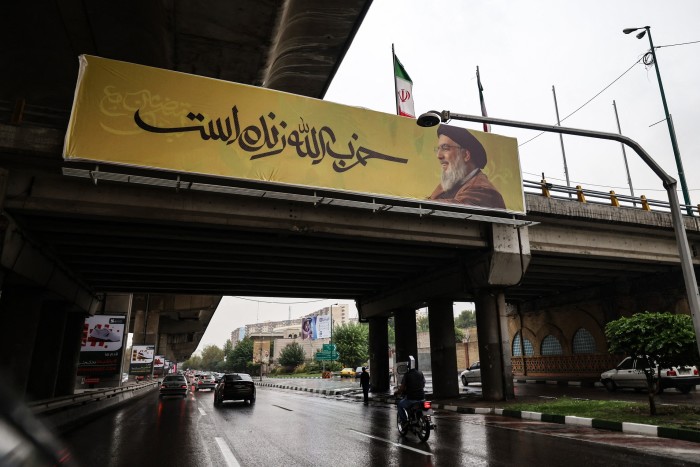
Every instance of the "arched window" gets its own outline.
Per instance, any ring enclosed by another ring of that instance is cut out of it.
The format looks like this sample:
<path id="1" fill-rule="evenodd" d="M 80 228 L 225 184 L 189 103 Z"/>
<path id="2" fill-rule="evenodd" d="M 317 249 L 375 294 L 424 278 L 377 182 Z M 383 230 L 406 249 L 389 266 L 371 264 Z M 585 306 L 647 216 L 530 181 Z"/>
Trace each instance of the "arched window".
<path id="1" fill-rule="evenodd" d="M 548 335 L 543 339 L 541 347 L 541 355 L 545 356 L 550 355 L 562 355 L 563 352 L 560 343 L 557 338 L 551 335 Z"/>
<path id="2" fill-rule="evenodd" d="M 522 352 L 520 339 L 521 339 L 520 333 L 517 333 L 514 338 L 512 346 L 513 346 L 512 351 L 512 356 L 522 356 Z M 525 338 L 524 341 L 525 356 L 534 356 L 534 349 L 529 339 Z"/>
<path id="3" fill-rule="evenodd" d="M 573 354 L 586 354 L 595 353 L 596 349 L 595 340 L 591 333 L 585 329 L 581 327 L 575 334 L 573 340 Z"/>

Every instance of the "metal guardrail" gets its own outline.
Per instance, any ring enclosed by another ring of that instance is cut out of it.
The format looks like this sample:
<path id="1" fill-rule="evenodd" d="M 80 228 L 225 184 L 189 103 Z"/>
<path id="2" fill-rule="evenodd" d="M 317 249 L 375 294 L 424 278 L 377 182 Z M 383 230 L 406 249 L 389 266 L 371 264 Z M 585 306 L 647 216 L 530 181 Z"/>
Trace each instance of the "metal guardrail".
<path id="1" fill-rule="evenodd" d="M 34 415 L 45 414 L 57 411 L 83 406 L 115 397 L 126 393 L 152 389 L 158 386 L 160 382 L 149 382 L 136 385 L 92 390 L 78 394 L 31 402 L 27 403 L 27 405 Z"/>
<path id="2" fill-rule="evenodd" d="M 578 185 L 574 187 L 553 184 L 546 181 L 546 178 L 540 181 L 524 180 L 523 184 L 526 193 L 537 194 L 550 198 L 577 201 L 583 203 L 587 203 L 605 205 L 616 207 L 624 207 L 635 208 L 647 211 L 657 210 L 663 212 L 670 212 L 671 209 L 669 201 L 647 199 L 645 195 L 638 197 L 622 194 L 618 194 L 612 190 L 608 192 L 586 189 Z M 683 212 L 692 211 L 694 216 L 700 216 L 700 204 L 694 206 L 681 204 L 681 208 Z"/>

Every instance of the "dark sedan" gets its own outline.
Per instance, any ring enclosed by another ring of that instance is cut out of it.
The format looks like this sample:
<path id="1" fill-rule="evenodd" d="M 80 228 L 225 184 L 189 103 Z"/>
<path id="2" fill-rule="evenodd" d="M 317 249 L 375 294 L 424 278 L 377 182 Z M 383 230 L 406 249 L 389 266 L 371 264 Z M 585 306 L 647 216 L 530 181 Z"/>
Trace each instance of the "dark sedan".
<path id="1" fill-rule="evenodd" d="M 253 380 L 249 374 L 239 373 L 230 373 L 224 375 L 220 382 L 216 385 L 214 397 L 214 406 L 220 406 L 224 401 L 231 400 L 238 400 L 249 401 L 252 405 L 256 401 L 256 389 Z"/>
<path id="2" fill-rule="evenodd" d="M 188 384 L 184 375 L 166 375 L 161 384 L 159 392 L 159 397 L 170 396 L 170 395 L 177 396 L 186 397 L 188 393 Z"/>

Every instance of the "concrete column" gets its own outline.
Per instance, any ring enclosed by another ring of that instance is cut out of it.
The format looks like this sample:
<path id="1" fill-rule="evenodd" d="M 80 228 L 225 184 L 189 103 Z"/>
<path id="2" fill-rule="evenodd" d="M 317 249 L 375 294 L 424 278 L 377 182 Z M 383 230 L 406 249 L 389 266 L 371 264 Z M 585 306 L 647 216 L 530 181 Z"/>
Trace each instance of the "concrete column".
<path id="1" fill-rule="evenodd" d="M 408 356 L 413 356 L 417 360 L 418 356 L 417 341 L 416 318 L 415 310 L 410 308 L 396 311 L 394 315 L 396 355 L 396 362 L 403 362 L 408 361 Z"/>
<path id="2" fill-rule="evenodd" d="M 135 314 L 133 334 L 133 345 L 143 345 L 150 344 L 157 345 L 158 341 L 159 318 L 160 318 L 159 310 L 161 305 L 159 301 L 147 299 L 144 309 L 137 310 Z"/>
<path id="3" fill-rule="evenodd" d="M 81 312 L 69 312 L 66 316 L 63 333 L 64 335 L 62 348 L 60 350 L 60 360 L 54 393 L 54 397 L 74 394 L 76 377 L 79 360 L 83 330 L 86 315 Z"/>
<path id="4" fill-rule="evenodd" d="M 506 308 L 504 294 L 500 291 L 478 290 L 476 304 L 476 316 L 483 399 L 492 401 L 505 400 L 514 398 L 514 390 L 511 364 L 510 359 L 510 343 L 507 330 Z"/>
<path id="5" fill-rule="evenodd" d="M 457 368 L 456 347 L 454 327 L 453 302 L 448 300 L 437 300 L 428 302 L 428 319 L 430 331 L 431 361 L 432 370 L 433 398 L 450 398 L 459 396 Z"/>
<path id="6" fill-rule="evenodd" d="M 385 317 L 369 318 L 369 342 L 370 364 L 370 384 L 373 392 L 385 392 L 389 390 L 389 383 L 388 328 L 388 319 Z"/>
<path id="7" fill-rule="evenodd" d="M 0 327 L 0 350 L 3 379 L 19 396 L 24 396 L 27 389 L 35 344 L 38 331 L 41 324 L 41 312 L 44 298 L 39 289 L 5 284 L 3 284 L 2 295 L 0 299 L 0 319 L 2 323 Z"/>
<path id="8" fill-rule="evenodd" d="M 67 303 L 58 301 L 48 301 L 43 303 L 41 309 L 40 324 L 41 338 L 36 339 L 33 352 L 26 392 L 28 400 L 37 400 L 53 398 L 59 370 L 61 353 L 65 338 L 64 331 L 67 318 Z"/>
<path id="9" fill-rule="evenodd" d="M 131 331 L 133 334 L 132 341 L 132 345 L 143 345 L 146 341 L 145 327 L 146 319 L 146 312 L 144 309 L 140 309 L 134 311 L 134 323 L 133 328 Z"/>

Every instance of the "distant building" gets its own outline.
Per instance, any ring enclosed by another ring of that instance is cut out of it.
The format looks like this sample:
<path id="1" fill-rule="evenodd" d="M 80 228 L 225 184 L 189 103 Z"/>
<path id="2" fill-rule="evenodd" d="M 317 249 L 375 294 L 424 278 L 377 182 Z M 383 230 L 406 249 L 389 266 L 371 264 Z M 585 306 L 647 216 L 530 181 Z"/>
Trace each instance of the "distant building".
<path id="1" fill-rule="evenodd" d="M 245 337 L 246 333 L 246 329 L 245 327 L 241 327 L 234 330 L 231 334 L 231 338 L 230 338 L 233 347 L 237 347 L 235 346 Z"/>
<path id="2" fill-rule="evenodd" d="M 271 359 L 275 362 L 284 348 L 292 342 L 298 342 L 304 350 L 307 359 L 314 358 L 316 351 L 321 350 L 323 344 L 330 343 L 332 339 L 325 338 L 312 340 L 301 338 L 301 331 L 304 318 L 331 315 L 333 327 L 357 322 L 357 318 L 351 319 L 349 315 L 349 308 L 347 304 L 340 305 L 336 304 L 307 314 L 296 319 L 249 324 L 232 333 L 232 341 L 234 346 L 244 337 L 250 337 L 253 341 L 257 353 L 254 358 L 259 359 L 258 355 L 261 351 L 265 361 L 265 352 L 268 351 Z M 244 330 L 244 335 L 234 342 L 234 335 L 240 335 L 239 330 Z"/>

